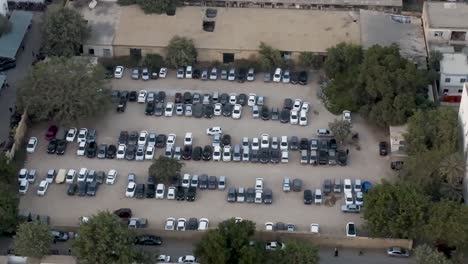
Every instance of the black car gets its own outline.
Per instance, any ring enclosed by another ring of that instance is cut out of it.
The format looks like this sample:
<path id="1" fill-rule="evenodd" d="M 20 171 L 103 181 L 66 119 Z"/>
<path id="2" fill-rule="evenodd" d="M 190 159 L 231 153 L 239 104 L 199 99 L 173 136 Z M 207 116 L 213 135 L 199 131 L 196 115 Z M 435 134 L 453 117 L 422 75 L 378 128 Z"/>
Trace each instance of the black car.
<path id="1" fill-rule="evenodd" d="M 278 108 L 273 107 L 271 110 L 271 120 L 279 120 L 280 113 Z"/>
<path id="2" fill-rule="evenodd" d="M 150 69 L 150 78 L 154 80 L 157 80 L 159 77 L 160 68 L 152 68 L 154 69 Z"/>
<path id="3" fill-rule="evenodd" d="M 199 183 L 198 185 L 200 189 L 207 189 L 208 187 L 208 176 L 205 174 L 203 174 L 199 176 Z"/>
<path id="4" fill-rule="evenodd" d="M 196 197 L 196 187 L 189 187 L 186 193 L 186 200 L 189 201 L 194 201 Z"/>
<path id="5" fill-rule="evenodd" d="M 280 114 L 280 122 L 283 123 L 289 123 L 290 119 L 290 110 L 286 109 L 282 109 L 282 110 Z"/>
<path id="6" fill-rule="evenodd" d="M 151 235 L 144 235 L 136 237 L 135 242 L 136 245 L 143 245 L 158 246 L 162 245 L 162 241 L 160 237 Z"/>
<path id="7" fill-rule="evenodd" d="M 65 153 L 67 146 L 67 141 L 65 140 L 58 140 L 56 148 L 56 154 L 59 155 L 63 155 Z"/>
<path id="8" fill-rule="evenodd" d="M 184 104 L 192 104 L 192 94 L 189 92 L 185 92 L 183 95 Z"/>
<path id="9" fill-rule="evenodd" d="M 329 145 L 330 149 L 334 149 L 336 150 L 338 148 L 336 139 L 333 138 L 329 140 Z"/>
<path id="10" fill-rule="evenodd" d="M 346 151 L 342 150 L 339 150 L 337 153 L 337 163 L 342 166 L 348 165 L 347 164 L 347 156 Z"/>
<path id="11" fill-rule="evenodd" d="M 218 187 L 217 177 L 215 176 L 209 176 L 208 181 L 208 189 L 213 190 L 217 189 Z"/>
<path id="12" fill-rule="evenodd" d="M 247 102 L 248 98 L 246 94 L 242 93 L 240 94 L 239 95 L 237 101 L 237 103 L 241 105 L 241 106 L 245 106 Z"/>
<path id="13" fill-rule="evenodd" d="M 189 146 L 187 145 L 183 147 L 182 155 L 182 159 L 185 160 L 190 160 L 192 157 L 192 146 Z"/>
<path id="14" fill-rule="evenodd" d="M 262 106 L 260 113 L 261 119 L 266 121 L 270 119 L 270 114 L 269 110 L 267 106 Z"/>
<path id="15" fill-rule="evenodd" d="M 123 91 L 121 91 L 120 95 L 120 99 L 123 100 L 128 101 L 129 97 L 129 91 L 125 90 Z"/>
<path id="16" fill-rule="evenodd" d="M 208 161 L 211 160 L 213 154 L 213 150 L 212 146 L 208 145 L 206 145 L 203 150 L 202 157 L 202 158 L 204 161 Z"/>
<path id="17" fill-rule="evenodd" d="M 128 140 L 128 144 L 131 145 L 136 145 L 138 143 L 138 139 L 139 135 L 138 132 L 134 131 L 133 131 L 131 132 L 130 132 Z"/>
<path id="18" fill-rule="evenodd" d="M 229 104 L 225 104 L 224 106 L 223 104 L 222 110 L 222 114 L 223 116 L 228 117 L 232 115 L 233 107 L 233 105 Z"/>
<path id="19" fill-rule="evenodd" d="M 250 162 L 254 163 L 258 163 L 259 161 L 259 154 L 258 150 L 252 150 L 250 154 Z"/>
<path id="20" fill-rule="evenodd" d="M 156 103 L 154 111 L 154 115 L 157 116 L 162 116 L 164 113 L 164 104 L 162 103 Z"/>
<path id="21" fill-rule="evenodd" d="M 174 103 L 177 104 L 182 102 L 182 94 L 178 92 L 176 94 L 175 92 Z"/>
<path id="22" fill-rule="evenodd" d="M 243 68 L 242 68 L 238 71 L 237 76 L 238 83 L 239 82 L 241 83 L 245 81 L 246 77 L 246 70 Z"/>
<path id="23" fill-rule="evenodd" d="M 299 73 L 297 72 L 291 72 L 290 81 L 291 84 L 298 84 L 299 82 Z"/>
<path id="24" fill-rule="evenodd" d="M 379 143 L 379 152 L 380 156 L 386 156 L 388 153 L 388 149 L 387 142 L 383 141 Z"/>
<path id="25" fill-rule="evenodd" d="M 284 99 L 284 101 L 283 108 L 288 110 L 292 110 L 293 106 L 294 103 L 292 99 L 288 98 Z"/>
<path id="26" fill-rule="evenodd" d="M 192 106 L 192 116 L 196 118 L 202 118 L 203 116 L 203 106 L 200 104 L 196 104 Z"/>
<path id="27" fill-rule="evenodd" d="M 197 230 L 198 228 L 198 219 L 196 218 L 190 218 L 187 223 L 186 228 L 188 230 Z"/>
<path id="28" fill-rule="evenodd" d="M 278 149 L 272 149 L 270 153 L 270 157 L 271 163 L 279 163 L 281 159 L 281 151 Z"/>
<path id="29" fill-rule="evenodd" d="M 105 175 L 106 176 L 104 171 L 99 171 L 97 172 L 96 173 L 96 183 L 101 184 L 103 184 L 105 179 Z"/>
<path id="30" fill-rule="evenodd" d="M 145 197 L 145 184 L 137 184 L 136 186 L 135 193 L 135 197 L 141 199 Z"/>
<path id="31" fill-rule="evenodd" d="M 77 186 L 78 188 L 77 184 L 73 183 L 69 185 L 67 189 L 67 194 L 71 196 L 75 195 L 75 194 L 77 191 Z"/>
<path id="32" fill-rule="evenodd" d="M 121 131 L 119 136 L 118 143 L 121 144 L 127 144 L 129 135 L 127 131 Z"/>
<path id="33" fill-rule="evenodd" d="M 117 112 L 124 112 L 126 108 L 127 100 L 121 99 L 120 99 L 116 109 Z"/>
<path id="34" fill-rule="evenodd" d="M 120 91 L 118 90 L 112 90 L 111 93 L 111 99 L 113 103 L 115 103 L 119 101 L 120 99 Z"/>
<path id="35" fill-rule="evenodd" d="M 211 118 L 214 114 L 214 109 L 213 105 L 209 104 L 207 105 L 203 105 L 203 114 L 205 118 Z"/>
<path id="36" fill-rule="evenodd" d="M 201 75 L 201 71 L 198 69 L 194 69 L 193 73 L 192 74 L 192 78 L 195 79 L 199 79 Z"/>
<path id="37" fill-rule="evenodd" d="M 229 95 L 225 93 L 222 93 L 220 96 L 219 102 L 223 105 L 229 104 L 228 103 L 229 99 Z"/>
<path id="38" fill-rule="evenodd" d="M 329 141 L 325 139 L 323 139 L 319 141 L 319 145 L 320 143 L 319 148 L 322 150 L 326 150 L 328 151 L 330 144 L 329 146 Z"/>
<path id="39" fill-rule="evenodd" d="M 177 186 L 176 191 L 176 200 L 184 200 L 185 198 L 185 191 L 183 187 L 181 186 Z"/>
<path id="40" fill-rule="evenodd" d="M 299 145 L 299 149 L 302 150 L 308 150 L 309 148 L 309 140 L 306 138 L 301 138 Z"/>
<path id="41" fill-rule="evenodd" d="M 97 182 L 94 181 L 88 184 L 86 195 L 87 194 L 89 196 L 95 196 L 97 191 L 98 186 Z"/>
<path id="42" fill-rule="evenodd" d="M 156 103 L 165 103 L 166 97 L 166 93 L 163 91 L 159 91 L 161 92 L 158 92 L 156 97 L 155 100 Z M 156 99 L 157 97 L 157 101 Z"/>
<path id="43" fill-rule="evenodd" d="M 148 102 L 146 105 L 145 111 L 145 115 L 153 115 L 155 110 L 155 106 L 154 102 Z"/>
<path id="44" fill-rule="evenodd" d="M 95 142 L 90 142 L 87 146 L 86 151 L 86 155 L 88 158 L 92 158 L 96 157 L 97 149 L 97 143 Z"/>
<path id="45" fill-rule="evenodd" d="M 153 198 L 155 197 L 155 193 L 156 189 L 154 184 L 150 183 L 149 182 L 146 186 L 146 190 L 145 192 L 146 198 Z"/>
<path id="46" fill-rule="evenodd" d="M 226 146 L 230 146 L 231 144 L 231 136 L 228 134 L 224 134 L 226 135 L 223 135 L 221 142 L 221 144 L 223 147 Z"/>
<path id="47" fill-rule="evenodd" d="M 47 147 L 47 152 L 48 154 L 52 154 L 56 153 L 56 151 L 58 144 L 58 140 L 54 138 L 50 140 Z"/>
<path id="48" fill-rule="evenodd" d="M 109 66 L 105 67 L 105 77 L 106 79 L 110 79 L 114 77 L 114 70 L 112 66 Z"/>
<path id="49" fill-rule="evenodd" d="M 297 137 L 296 136 L 292 136 L 289 141 L 289 149 L 292 150 L 298 150 L 299 148 L 299 141 Z"/>
<path id="50" fill-rule="evenodd" d="M 306 71 L 301 71 L 299 74 L 299 84 L 304 85 L 306 85 L 308 80 L 308 75 Z"/>
<path id="51" fill-rule="evenodd" d="M 270 154 L 270 150 L 268 149 L 261 149 L 259 153 L 259 161 L 264 164 L 269 163 L 271 159 Z"/>
<path id="52" fill-rule="evenodd" d="M 137 99 L 138 96 L 136 91 L 131 91 L 129 94 L 129 100 L 130 102 L 134 102 L 138 100 Z"/>
<path id="53" fill-rule="evenodd" d="M 132 145 L 128 145 L 125 153 L 125 159 L 128 160 L 134 160 L 135 158 L 137 148 L 136 145 L 130 144 Z"/>
<path id="54" fill-rule="evenodd" d="M 328 151 L 326 150 L 322 150 L 322 148 L 319 152 L 318 162 L 320 165 L 324 165 L 328 164 L 329 161 L 328 156 Z"/>
<path id="55" fill-rule="evenodd" d="M 106 158 L 110 159 L 114 159 L 116 154 L 117 149 L 115 145 L 111 144 L 113 145 L 109 145 L 107 149 Z"/>
<path id="56" fill-rule="evenodd" d="M 156 147 L 159 148 L 164 148 L 166 144 L 167 136 L 164 134 L 158 134 L 157 138 L 156 139 Z"/>
<path id="57" fill-rule="evenodd" d="M 156 177 L 153 175 L 148 175 L 147 181 L 148 183 L 152 183 L 152 184 L 156 183 Z"/>
<path id="58" fill-rule="evenodd" d="M 81 182 L 79 182 L 78 185 L 78 196 L 86 196 L 87 190 L 87 182 L 85 181 Z"/>
<path id="59" fill-rule="evenodd" d="M 313 195 L 311 190 L 307 189 L 305 190 L 304 191 L 304 204 L 311 204 L 313 200 Z"/>
<path id="60" fill-rule="evenodd" d="M 192 159 L 196 161 L 199 161 L 201 159 L 203 150 L 200 146 L 198 146 L 194 148 L 192 152 Z"/>

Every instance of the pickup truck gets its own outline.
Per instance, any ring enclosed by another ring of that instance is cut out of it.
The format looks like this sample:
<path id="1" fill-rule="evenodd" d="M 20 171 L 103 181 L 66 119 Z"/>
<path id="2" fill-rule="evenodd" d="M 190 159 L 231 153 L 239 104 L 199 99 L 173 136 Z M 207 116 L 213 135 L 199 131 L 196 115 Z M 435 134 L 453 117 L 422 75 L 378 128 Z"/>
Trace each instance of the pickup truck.
<path id="1" fill-rule="evenodd" d="M 147 222 L 148 222 L 146 218 L 130 218 L 128 226 L 129 229 L 136 229 L 143 228 L 147 227 Z"/>
<path id="2" fill-rule="evenodd" d="M 341 211 L 345 213 L 360 213 L 360 209 L 361 209 L 359 205 L 353 204 L 350 204 L 346 205 L 342 205 L 341 207 Z"/>

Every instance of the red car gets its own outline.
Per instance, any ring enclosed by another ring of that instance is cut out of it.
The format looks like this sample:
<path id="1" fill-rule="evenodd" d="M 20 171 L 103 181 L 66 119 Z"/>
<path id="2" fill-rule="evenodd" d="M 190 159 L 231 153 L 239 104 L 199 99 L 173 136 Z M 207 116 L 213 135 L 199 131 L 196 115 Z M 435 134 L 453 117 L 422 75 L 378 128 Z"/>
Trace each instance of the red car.
<path id="1" fill-rule="evenodd" d="M 51 125 L 47 130 L 45 137 L 47 140 L 51 140 L 51 139 L 55 138 L 58 130 L 58 127 L 54 125 Z"/>

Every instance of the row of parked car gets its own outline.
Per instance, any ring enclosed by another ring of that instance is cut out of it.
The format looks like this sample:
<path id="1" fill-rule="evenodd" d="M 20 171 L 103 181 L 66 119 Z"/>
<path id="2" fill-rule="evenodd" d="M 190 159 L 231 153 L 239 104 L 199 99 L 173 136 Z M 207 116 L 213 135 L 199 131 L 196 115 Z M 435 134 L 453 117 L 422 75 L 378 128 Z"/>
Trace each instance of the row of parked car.
<path id="1" fill-rule="evenodd" d="M 238 188 L 234 187 L 229 187 L 227 195 L 227 201 L 231 203 L 238 202 L 242 203 L 244 202 L 248 203 L 265 204 L 273 204 L 273 194 L 272 190 L 268 188 L 264 188 L 264 182 L 263 178 L 255 178 L 255 186 L 247 188 L 241 187 Z"/>

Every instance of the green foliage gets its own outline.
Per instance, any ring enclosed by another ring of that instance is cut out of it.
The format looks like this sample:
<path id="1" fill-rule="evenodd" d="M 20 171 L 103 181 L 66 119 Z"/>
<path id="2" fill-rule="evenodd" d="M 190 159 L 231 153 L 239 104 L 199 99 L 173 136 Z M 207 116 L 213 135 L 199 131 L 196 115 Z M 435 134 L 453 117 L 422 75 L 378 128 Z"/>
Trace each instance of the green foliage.
<path id="1" fill-rule="evenodd" d="M 435 50 L 431 50 L 429 56 L 429 62 L 428 62 L 430 69 L 432 69 L 436 71 L 440 71 L 440 62 L 443 58 L 443 54 L 439 51 Z"/>
<path id="2" fill-rule="evenodd" d="M 168 64 L 173 67 L 192 65 L 196 62 L 197 56 L 197 52 L 193 40 L 184 37 L 174 36 L 170 41 L 167 47 L 167 54 L 166 59 Z"/>
<path id="3" fill-rule="evenodd" d="M 42 33 L 43 40 L 42 40 L 44 52 L 50 56 L 64 56 L 69 57 L 79 55 L 80 47 L 83 43 L 90 35 L 90 29 L 88 26 L 86 21 L 80 13 L 74 9 L 66 8 L 61 8 L 46 12 L 41 29 Z"/>
<path id="4" fill-rule="evenodd" d="M 11 185 L 16 185 L 17 183 L 17 179 L 16 168 L 10 163 L 8 163 L 8 159 L 3 153 L 1 154 L 0 155 L 0 184 L 2 185 L 6 184 Z"/>
<path id="5" fill-rule="evenodd" d="M 440 107 L 436 109 L 427 111 L 417 111 L 408 121 L 408 130 L 405 138 L 407 145 L 407 150 L 409 155 L 418 154 L 428 151 L 435 150 L 441 151 L 442 153 L 447 154 L 456 152 L 458 144 L 458 119 L 457 114 L 453 109 Z"/>
<path id="6" fill-rule="evenodd" d="M 338 142 L 341 144 L 347 139 L 348 139 L 351 133 L 352 126 L 351 122 L 346 121 L 342 120 L 336 120 L 335 118 L 334 122 L 330 123 L 329 124 L 329 128 Z"/>
<path id="7" fill-rule="evenodd" d="M 414 255 L 416 263 L 417 264 L 452 264 L 452 261 L 448 260 L 444 255 L 444 254 L 439 252 L 435 249 L 426 244 L 422 244 L 422 245 L 417 246 L 414 251 Z"/>
<path id="8" fill-rule="evenodd" d="M 243 68 L 244 69 L 253 68 L 257 71 L 259 71 L 262 69 L 262 65 L 260 61 L 255 57 L 251 57 L 247 59 L 243 59 L 235 60 L 233 64 L 234 67 L 239 69 Z"/>
<path id="9" fill-rule="evenodd" d="M 351 69 L 358 68 L 358 65 L 360 65 L 363 59 L 363 51 L 361 47 L 353 44 L 339 43 L 337 46 L 327 49 L 327 56 L 326 60 L 324 64 L 324 69 L 326 73 L 329 78 L 335 78 L 342 74 L 346 73 Z"/>
<path id="10" fill-rule="evenodd" d="M 367 221 L 367 227 L 371 235 L 378 236 L 400 238 L 408 238 L 412 239 L 418 237 L 420 234 L 422 223 L 424 223 L 429 205 L 429 200 L 417 187 L 412 185 L 403 183 L 391 184 L 387 182 L 382 182 L 370 190 L 365 196 L 366 204 L 364 208 L 364 217 Z"/>
<path id="11" fill-rule="evenodd" d="M 14 186 L 2 183 L 0 186 L 0 234 L 7 233 L 13 233 L 16 228 L 18 220 L 18 208 L 19 200 L 16 189 Z"/>
<path id="12" fill-rule="evenodd" d="M 151 69 L 154 69 L 159 68 L 163 66 L 164 60 L 162 56 L 158 54 L 147 54 L 142 62 L 142 65 Z"/>
<path id="13" fill-rule="evenodd" d="M 321 55 L 315 54 L 312 52 L 301 52 L 299 56 L 299 65 L 305 68 L 311 68 L 316 70 L 320 69 L 323 65 L 324 61 L 323 62 L 323 58 Z"/>
<path id="14" fill-rule="evenodd" d="M 132 56 L 119 56 L 117 57 L 102 57 L 98 59 L 98 62 L 105 68 L 110 68 L 110 67 L 114 68 L 117 66 L 123 66 L 128 68 L 132 68 L 137 67 L 141 64 L 139 59 Z"/>
<path id="15" fill-rule="evenodd" d="M 154 160 L 150 167 L 148 169 L 148 174 L 151 176 L 155 177 L 157 181 L 158 181 L 169 183 L 172 178 L 173 177 L 179 173 L 181 169 L 184 164 L 181 162 L 175 159 L 169 158 L 163 156 L 159 156 L 158 158 Z"/>
<path id="16" fill-rule="evenodd" d="M 18 98 L 19 104 L 23 109 L 27 107 L 30 113 L 34 113 L 33 120 L 38 121 L 52 120 L 65 125 L 69 125 L 83 118 L 94 116 L 105 111 L 110 104 L 110 91 L 104 80 L 104 72 L 102 68 L 93 66 L 85 59 L 78 59 L 59 57 L 52 57 L 50 60 L 36 64 L 33 68 L 31 72 L 27 75 L 18 91 Z"/>
<path id="17" fill-rule="evenodd" d="M 124 6 L 133 5 L 137 3 L 137 1 L 135 0 L 118 0 L 117 3 L 122 6 Z"/>
<path id="18" fill-rule="evenodd" d="M 21 256 L 40 258 L 49 253 L 50 248 L 53 241 L 53 237 L 50 229 L 47 225 L 38 221 L 34 221 L 32 222 L 26 222 L 19 225 L 18 230 L 16 234 L 14 242 L 15 248 L 15 253 Z"/>
<path id="19" fill-rule="evenodd" d="M 281 52 L 277 49 L 275 49 L 272 47 L 268 45 L 263 42 L 261 42 L 259 48 L 260 59 L 263 70 L 267 71 L 271 71 L 277 67 L 281 67 L 285 64 L 281 56 Z"/>
<path id="20" fill-rule="evenodd" d="M 138 259 L 142 260 L 142 254 L 134 249 L 134 234 L 113 214 L 109 212 L 99 212 L 98 214 L 91 217 L 89 221 L 80 225 L 78 238 L 73 243 L 73 251 L 81 262 L 99 264 L 114 263 L 119 264 L 132 263 Z"/>
<path id="21" fill-rule="evenodd" d="M 0 36 L 2 36 L 2 35 L 10 32 L 11 30 L 11 24 L 7 17 L 3 15 L 0 15 Z"/>
<path id="22" fill-rule="evenodd" d="M 136 0 L 136 2 L 141 8 L 144 12 L 148 14 L 152 13 L 161 14 L 173 11 L 175 11 L 177 6 L 181 5 L 180 4 L 179 0 Z"/>
<path id="23" fill-rule="evenodd" d="M 284 250 L 275 251 L 272 255 L 273 263 L 278 264 L 319 264 L 319 259 L 318 248 L 309 243 L 297 241 L 288 241 Z"/>

